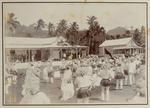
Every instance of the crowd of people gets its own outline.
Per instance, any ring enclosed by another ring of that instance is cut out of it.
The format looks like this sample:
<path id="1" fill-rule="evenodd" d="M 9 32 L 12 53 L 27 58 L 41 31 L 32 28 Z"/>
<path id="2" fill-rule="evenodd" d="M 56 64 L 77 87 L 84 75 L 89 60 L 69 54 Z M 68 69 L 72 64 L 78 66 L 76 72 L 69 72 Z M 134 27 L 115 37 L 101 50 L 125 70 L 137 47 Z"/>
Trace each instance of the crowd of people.
<path id="1" fill-rule="evenodd" d="M 114 58 L 111 58 L 107 56 L 105 57 L 101 57 L 94 55 L 90 55 L 84 58 L 69 60 L 62 59 L 61 61 L 55 63 L 51 58 L 47 61 L 43 62 L 39 61 L 32 63 L 28 63 L 28 64 L 24 70 L 25 71 L 19 72 L 22 70 L 20 70 L 15 67 L 15 63 L 6 65 L 5 80 L 6 84 L 5 85 L 5 93 L 9 95 L 9 88 L 13 82 L 15 84 L 17 81 L 17 77 L 19 77 L 19 75 L 23 75 L 25 78 L 24 77 L 24 82 L 22 86 L 22 93 L 21 91 L 22 98 L 20 102 L 20 104 L 49 104 L 51 103 L 51 99 L 45 93 L 40 90 L 40 83 L 44 82 L 53 84 L 54 82 L 55 84 L 55 78 L 59 78 L 61 82 L 60 90 L 61 94 L 61 96 L 60 100 L 62 101 L 66 101 L 72 98 L 76 95 L 77 103 L 89 103 L 90 96 L 92 95 L 92 90 L 98 87 L 100 87 L 101 90 L 99 99 L 101 100 L 99 101 L 108 101 L 112 98 L 111 97 L 110 87 L 115 86 L 116 91 L 117 90 L 123 90 L 125 85 L 126 86 L 135 86 L 136 94 L 133 98 L 129 99 L 127 99 L 127 102 L 136 102 L 137 96 L 139 100 L 144 98 L 145 100 L 146 94 L 146 82 L 145 78 L 146 74 L 145 69 L 145 58 L 144 54 L 138 54 L 127 57 L 123 55 L 114 56 Z"/>

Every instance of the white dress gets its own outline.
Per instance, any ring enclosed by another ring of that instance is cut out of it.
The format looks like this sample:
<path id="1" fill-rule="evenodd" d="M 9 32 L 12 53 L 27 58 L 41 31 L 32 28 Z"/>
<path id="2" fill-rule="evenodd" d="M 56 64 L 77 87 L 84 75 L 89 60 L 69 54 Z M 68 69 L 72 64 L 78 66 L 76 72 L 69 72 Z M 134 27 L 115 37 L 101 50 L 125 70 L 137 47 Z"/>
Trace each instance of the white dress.
<path id="1" fill-rule="evenodd" d="M 38 77 L 34 74 L 34 71 L 37 71 L 35 69 L 31 68 L 27 70 L 24 83 L 23 86 L 22 95 L 24 95 L 24 96 L 28 94 L 34 83 L 35 86 L 36 84 L 39 85 L 40 83 L 40 78 Z"/>
<path id="2" fill-rule="evenodd" d="M 34 95 L 27 95 L 23 97 L 20 103 L 21 104 L 50 104 L 51 103 L 49 98 L 47 97 L 45 93 L 41 92 L 38 93 Z"/>
<path id="3" fill-rule="evenodd" d="M 43 70 L 43 80 L 47 82 L 48 82 L 49 78 L 48 76 L 49 68 L 47 67 L 46 66 Z"/>
<path id="4" fill-rule="evenodd" d="M 96 74 L 93 74 L 92 78 L 93 80 L 93 85 L 94 87 L 99 86 L 100 86 L 100 84 L 101 80 L 103 79 Z"/>
<path id="5" fill-rule="evenodd" d="M 131 74 L 135 74 L 136 72 L 136 66 L 135 62 L 131 62 L 130 64 L 129 62 L 129 73 Z"/>
<path id="6" fill-rule="evenodd" d="M 62 79 L 61 86 L 62 96 L 62 100 L 64 100 L 64 101 L 69 99 L 73 97 L 74 95 L 74 87 L 72 79 L 72 74 L 71 70 L 66 70 L 64 73 L 64 75 Z"/>

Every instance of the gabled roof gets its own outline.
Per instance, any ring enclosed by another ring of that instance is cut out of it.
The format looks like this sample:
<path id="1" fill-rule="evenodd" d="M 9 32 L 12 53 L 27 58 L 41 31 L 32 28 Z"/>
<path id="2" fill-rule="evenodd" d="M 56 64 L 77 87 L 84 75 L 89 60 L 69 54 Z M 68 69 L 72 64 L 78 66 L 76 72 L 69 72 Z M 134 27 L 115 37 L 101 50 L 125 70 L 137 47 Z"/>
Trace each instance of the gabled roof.
<path id="1" fill-rule="evenodd" d="M 117 46 L 126 45 L 133 39 L 131 38 L 124 38 L 120 39 L 110 40 L 106 40 L 98 47 L 104 47 L 113 46 Z"/>

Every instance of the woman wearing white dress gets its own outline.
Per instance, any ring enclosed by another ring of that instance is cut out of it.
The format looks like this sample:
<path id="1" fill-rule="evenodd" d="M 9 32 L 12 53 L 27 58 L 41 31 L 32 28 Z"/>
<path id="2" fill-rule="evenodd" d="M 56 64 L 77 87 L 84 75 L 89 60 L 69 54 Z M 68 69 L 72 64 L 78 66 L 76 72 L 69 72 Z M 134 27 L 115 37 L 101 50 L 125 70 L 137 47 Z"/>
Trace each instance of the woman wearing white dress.
<path id="1" fill-rule="evenodd" d="M 29 94 L 25 95 L 22 99 L 20 103 L 21 104 L 50 104 L 51 103 L 50 100 L 45 93 L 40 91 L 40 87 L 38 83 L 33 82 L 33 83 L 30 84 L 32 85 L 30 89 Z"/>
<path id="2" fill-rule="evenodd" d="M 25 80 L 24 88 L 25 92 L 24 96 L 21 101 L 20 104 L 48 104 L 50 103 L 50 99 L 47 97 L 45 93 L 40 91 L 40 71 L 39 67 L 35 66 L 32 66 L 27 72 Z"/>
<path id="3" fill-rule="evenodd" d="M 62 95 L 61 100 L 65 101 L 73 97 L 74 95 L 74 87 L 72 77 L 72 72 L 69 66 L 67 66 L 65 72 L 64 70 L 64 74 L 62 78 L 61 87 Z"/>
<path id="4" fill-rule="evenodd" d="M 36 83 L 39 84 L 40 82 L 40 74 L 41 70 L 37 67 L 31 64 L 31 65 L 27 71 L 26 72 L 25 80 L 23 86 L 22 95 L 24 96 L 31 93 L 30 92 L 30 91 L 33 85 L 32 83 Z"/>

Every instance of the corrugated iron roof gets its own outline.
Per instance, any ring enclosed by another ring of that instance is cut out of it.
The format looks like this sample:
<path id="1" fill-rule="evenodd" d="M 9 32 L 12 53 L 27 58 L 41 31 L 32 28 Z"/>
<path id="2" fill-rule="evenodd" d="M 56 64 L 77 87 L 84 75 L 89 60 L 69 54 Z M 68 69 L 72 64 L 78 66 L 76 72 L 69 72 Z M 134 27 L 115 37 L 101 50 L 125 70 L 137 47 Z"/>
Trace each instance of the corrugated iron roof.
<path id="1" fill-rule="evenodd" d="M 118 45 L 122 46 L 120 45 L 126 45 L 133 39 L 131 38 L 123 38 L 121 39 L 110 40 L 106 40 L 98 47 L 102 47 L 113 46 L 120 46 Z"/>

